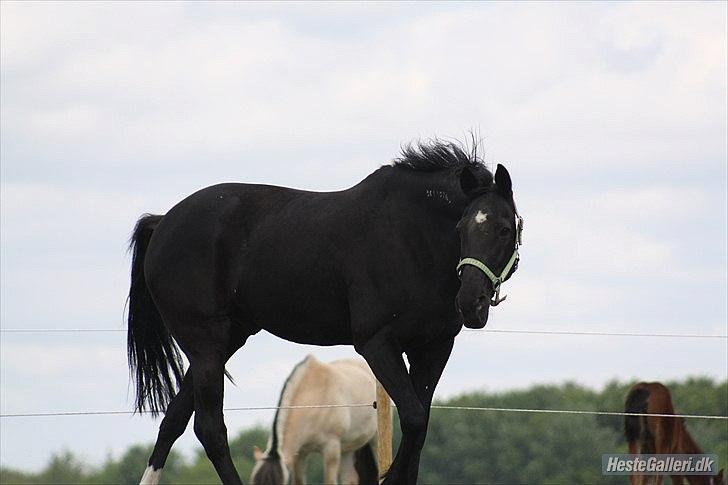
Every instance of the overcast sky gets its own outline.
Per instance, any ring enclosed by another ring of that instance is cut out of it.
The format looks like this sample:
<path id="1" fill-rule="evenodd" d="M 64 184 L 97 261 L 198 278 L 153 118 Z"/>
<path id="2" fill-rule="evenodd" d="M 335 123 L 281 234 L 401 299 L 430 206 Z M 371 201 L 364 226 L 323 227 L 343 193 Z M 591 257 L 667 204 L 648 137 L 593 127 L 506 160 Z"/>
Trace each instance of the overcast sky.
<path id="1" fill-rule="evenodd" d="M 462 137 L 472 127 L 480 132 L 488 164 L 505 163 L 513 178 L 516 201 L 526 221 L 520 271 L 505 287 L 509 300 L 492 312 L 487 328 L 726 334 L 726 132 L 727 100 L 726 3 L 500 3 L 312 4 L 3 2 L 1 8 L 1 328 L 122 328 L 130 260 L 124 249 L 135 221 L 142 212 L 162 213 L 194 190 L 221 181 L 261 182 L 314 190 L 346 189 L 395 157 L 401 144 L 424 136 Z M 464 332 L 459 338 L 437 394 L 442 397 L 477 389 L 500 390 L 569 379 L 597 388 L 610 379 L 677 379 L 697 374 L 726 379 L 727 340 L 515 335 Z M 1 334 L 1 413 L 132 409 L 123 332 Z M 0 460 L 4 466 L 37 469 L 64 446 L 95 464 L 135 442 L 154 441 L 157 423 L 147 417 L 107 416 L 0 420 Z M 291 344 L 259 333 L 228 365 L 238 384 L 226 388 L 226 406 L 272 405 L 291 366 L 311 351 L 323 359 L 353 354 L 349 347 L 322 349 Z M 246 424 L 271 422 L 272 412 L 229 412 L 226 417 L 231 436 Z M 190 427 L 176 449 L 187 452 L 197 443 Z"/>

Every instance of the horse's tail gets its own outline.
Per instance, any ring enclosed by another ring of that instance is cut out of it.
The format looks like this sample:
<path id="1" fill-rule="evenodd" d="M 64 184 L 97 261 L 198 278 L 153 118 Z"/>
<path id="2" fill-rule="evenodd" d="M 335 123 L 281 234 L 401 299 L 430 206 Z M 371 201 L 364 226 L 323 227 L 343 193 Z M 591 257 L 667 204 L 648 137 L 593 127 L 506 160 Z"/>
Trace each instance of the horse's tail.
<path id="1" fill-rule="evenodd" d="M 647 413 L 648 400 L 650 393 L 647 387 L 638 384 L 631 389 L 626 398 L 625 403 L 625 413 Z M 629 444 L 640 441 L 649 433 L 647 426 L 646 417 L 642 416 L 625 416 L 624 429 L 626 438 Z"/>
<path id="2" fill-rule="evenodd" d="M 355 469 L 359 477 L 359 485 L 378 485 L 379 481 L 379 472 L 377 462 L 375 458 L 371 443 L 367 443 L 366 445 L 355 452 L 354 459 L 354 463 Z"/>
<path id="3" fill-rule="evenodd" d="M 144 260 L 153 231 L 163 216 L 145 214 L 138 220 L 131 238 L 129 248 L 132 253 L 131 282 L 128 300 L 128 329 L 127 348 L 129 367 L 136 384 L 135 411 L 142 412 L 147 409 L 154 415 L 165 409 L 167 404 L 176 391 L 183 378 L 183 365 L 179 351 L 167 329 L 149 291 L 144 274 Z"/>

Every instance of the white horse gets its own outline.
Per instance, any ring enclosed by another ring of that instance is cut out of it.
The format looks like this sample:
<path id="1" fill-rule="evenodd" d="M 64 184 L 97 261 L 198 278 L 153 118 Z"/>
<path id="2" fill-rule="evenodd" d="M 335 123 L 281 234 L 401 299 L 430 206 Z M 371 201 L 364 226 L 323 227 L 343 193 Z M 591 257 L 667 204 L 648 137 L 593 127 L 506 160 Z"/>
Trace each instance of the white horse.
<path id="1" fill-rule="evenodd" d="M 341 483 L 349 485 L 378 483 L 378 469 L 376 461 L 377 431 L 376 412 L 372 406 L 364 407 L 350 407 L 277 409 L 266 451 L 254 448 L 255 465 L 250 480 L 252 485 L 278 485 L 291 483 L 297 485 L 305 483 L 305 465 L 307 456 L 312 452 L 321 452 L 324 464 L 324 483 L 331 484 Z M 343 359 L 324 364 L 310 354 L 294 368 L 284 384 L 279 401 L 279 406 L 294 406 L 332 404 L 354 404 L 373 403 L 376 398 L 376 384 L 375 379 L 366 363 L 358 359 Z"/>

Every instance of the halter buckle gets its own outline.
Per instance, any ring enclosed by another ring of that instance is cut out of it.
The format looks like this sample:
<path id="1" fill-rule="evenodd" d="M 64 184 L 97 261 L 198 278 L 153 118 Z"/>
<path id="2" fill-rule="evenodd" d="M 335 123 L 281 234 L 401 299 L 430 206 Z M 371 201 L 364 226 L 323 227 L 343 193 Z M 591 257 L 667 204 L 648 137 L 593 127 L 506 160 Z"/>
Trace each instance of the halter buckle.
<path id="1" fill-rule="evenodd" d="M 507 295 L 504 295 L 501 299 L 500 295 L 500 291 L 501 283 L 500 281 L 495 285 L 494 286 L 494 294 L 491 300 L 490 301 L 490 306 L 496 306 L 502 302 L 507 298 Z"/>

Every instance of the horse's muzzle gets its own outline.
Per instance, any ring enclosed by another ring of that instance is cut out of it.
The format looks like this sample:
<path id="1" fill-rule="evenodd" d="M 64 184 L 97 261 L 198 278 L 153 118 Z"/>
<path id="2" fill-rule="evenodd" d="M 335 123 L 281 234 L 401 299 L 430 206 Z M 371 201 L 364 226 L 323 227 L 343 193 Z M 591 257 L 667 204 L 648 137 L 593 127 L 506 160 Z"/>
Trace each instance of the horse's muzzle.
<path id="1" fill-rule="evenodd" d="M 478 329 L 485 327 L 489 315 L 490 299 L 487 295 L 480 295 L 474 298 L 462 298 L 459 294 L 456 300 L 456 309 L 461 319 L 461 323 L 467 328 Z"/>

